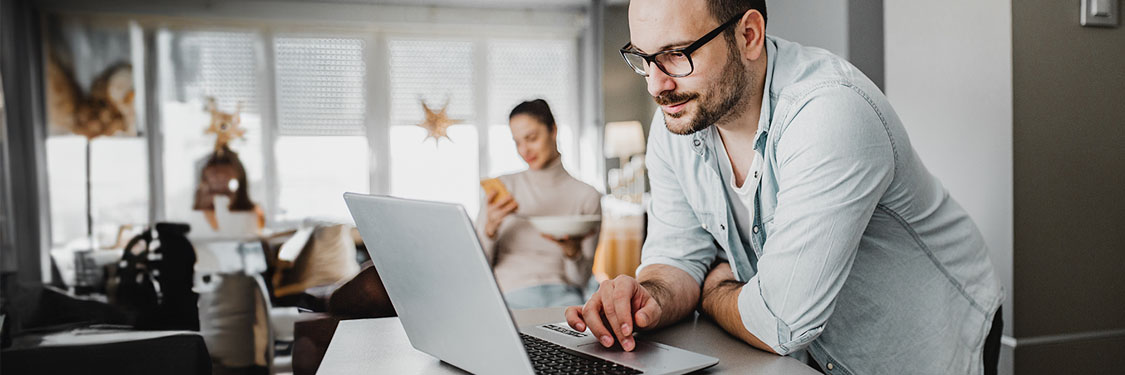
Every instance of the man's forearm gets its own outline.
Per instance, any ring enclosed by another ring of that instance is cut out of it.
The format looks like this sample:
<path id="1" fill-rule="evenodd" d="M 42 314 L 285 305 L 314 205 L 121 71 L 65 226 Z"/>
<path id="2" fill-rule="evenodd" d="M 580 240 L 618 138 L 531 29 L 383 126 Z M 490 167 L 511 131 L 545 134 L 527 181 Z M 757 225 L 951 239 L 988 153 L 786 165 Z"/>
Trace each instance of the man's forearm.
<path id="1" fill-rule="evenodd" d="M 662 264 L 655 264 L 644 268 L 637 278 L 640 283 L 658 302 L 662 311 L 660 321 L 654 326 L 645 328 L 655 328 L 667 326 L 681 320 L 693 312 L 698 303 L 700 295 L 700 288 L 693 278 L 686 272 L 675 267 Z"/>
<path id="2" fill-rule="evenodd" d="M 774 350 L 747 330 L 742 321 L 738 305 L 738 295 L 745 284 L 732 279 L 713 283 L 706 283 L 702 292 L 701 307 L 704 314 L 710 317 L 726 331 L 755 347 L 761 350 L 776 354 Z"/>

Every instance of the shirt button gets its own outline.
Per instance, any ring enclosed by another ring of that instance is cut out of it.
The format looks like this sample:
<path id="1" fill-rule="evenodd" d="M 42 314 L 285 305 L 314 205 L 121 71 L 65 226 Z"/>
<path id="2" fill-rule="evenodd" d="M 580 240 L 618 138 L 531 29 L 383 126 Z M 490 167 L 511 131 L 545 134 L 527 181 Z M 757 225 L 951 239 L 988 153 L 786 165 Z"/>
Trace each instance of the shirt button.
<path id="1" fill-rule="evenodd" d="M 696 138 L 693 142 L 693 144 L 695 147 L 699 147 L 701 145 L 701 141 L 697 139 Z"/>
<path id="2" fill-rule="evenodd" d="M 757 233 L 760 231 L 759 226 L 755 225 L 752 229 L 752 232 L 756 234 Z"/>
<path id="3" fill-rule="evenodd" d="M 725 230 L 725 224 L 720 224 L 720 228 L 721 230 Z"/>
<path id="4" fill-rule="evenodd" d="M 833 370 L 834 368 L 834 364 L 832 363 L 828 363 L 826 366 L 828 370 Z"/>
<path id="5" fill-rule="evenodd" d="M 757 179 L 759 175 L 759 172 L 758 171 L 754 171 L 753 178 Z"/>

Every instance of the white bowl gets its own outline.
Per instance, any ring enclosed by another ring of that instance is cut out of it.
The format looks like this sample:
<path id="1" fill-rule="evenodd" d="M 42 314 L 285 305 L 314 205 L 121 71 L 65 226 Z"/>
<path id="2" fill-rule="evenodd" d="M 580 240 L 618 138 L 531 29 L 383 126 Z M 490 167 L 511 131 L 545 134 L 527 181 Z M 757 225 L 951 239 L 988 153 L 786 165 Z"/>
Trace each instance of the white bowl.
<path id="1" fill-rule="evenodd" d="M 561 216 L 533 216 L 527 218 L 536 229 L 543 233 L 556 238 L 560 238 L 566 236 L 579 236 L 587 234 L 596 228 L 601 223 L 601 215 L 563 215 Z"/>

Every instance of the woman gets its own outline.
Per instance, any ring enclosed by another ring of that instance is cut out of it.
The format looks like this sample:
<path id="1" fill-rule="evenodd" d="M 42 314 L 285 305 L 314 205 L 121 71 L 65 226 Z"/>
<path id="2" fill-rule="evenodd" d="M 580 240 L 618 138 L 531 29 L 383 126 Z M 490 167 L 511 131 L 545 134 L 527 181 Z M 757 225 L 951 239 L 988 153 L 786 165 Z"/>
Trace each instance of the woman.
<path id="1" fill-rule="evenodd" d="M 556 238 L 540 233 L 526 218 L 531 216 L 578 215 L 600 214 L 600 194 L 592 187 L 574 178 L 563 168 L 556 141 L 557 127 L 548 104 L 541 99 L 521 103 L 513 109 L 509 117 L 509 125 L 519 153 L 529 166 L 528 170 L 498 177 L 511 195 L 494 200 L 496 193 L 489 193 L 485 198 L 477 222 L 477 230 L 487 257 L 493 266 L 495 276 L 510 308 L 515 309 L 578 305 L 584 303 L 582 289 L 589 278 L 597 239 L 597 229 L 583 236 Z"/>

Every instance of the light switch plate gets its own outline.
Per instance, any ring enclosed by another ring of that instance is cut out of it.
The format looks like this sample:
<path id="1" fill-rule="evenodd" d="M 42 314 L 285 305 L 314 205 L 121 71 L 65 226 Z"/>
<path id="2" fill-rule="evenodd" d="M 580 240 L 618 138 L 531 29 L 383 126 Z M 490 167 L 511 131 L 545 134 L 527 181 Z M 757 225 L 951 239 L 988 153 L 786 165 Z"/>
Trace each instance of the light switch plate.
<path id="1" fill-rule="evenodd" d="M 1081 6 L 1081 13 L 1080 22 L 1082 26 L 1091 27 L 1117 27 L 1119 24 L 1119 15 L 1120 11 L 1119 0 L 1080 0 Z M 1097 14 L 1105 14 L 1103 17 Z"/>

